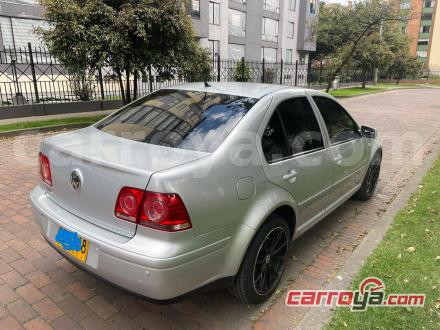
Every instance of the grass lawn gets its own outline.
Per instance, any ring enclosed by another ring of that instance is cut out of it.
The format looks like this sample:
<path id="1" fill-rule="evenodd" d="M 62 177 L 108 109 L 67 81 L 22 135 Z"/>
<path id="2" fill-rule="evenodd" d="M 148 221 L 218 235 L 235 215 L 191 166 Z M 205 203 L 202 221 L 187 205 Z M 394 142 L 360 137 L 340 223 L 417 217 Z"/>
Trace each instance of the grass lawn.
<path id="1" fill-rule="evenodd" d="M 354 87 L 342 88 L 335 90 L 330 90 L 329 94 L 335 97 L 348 97 L 361 95 L 374 93 L 382 91 L 390 90 L 394 89 L 415 88 L 422 88 L 429 87 L 438 88 L 439 86 L 435 84 L 431 84 L 427 85 L 423 84 L 401 84 L 397 85 L 394 83 L 379 83 L 373 86 L 369 85 L 364 88 L 358 87 Z"/>
<path id="2" fill-rule="evenodd" d="M 406 208 L 401 211 L 396 217 L 394 223 L 384 238 L 353 281 L 353 289 L 357 289 L 361 280 L 370 276 L 378 277 L 385 282 L 386 294 L 395 293 L 422 293 L 426 295 L 425 308 L 410 308 L 370 307 L 364 312 L 352 312 L 345 308 L 338 308 L 326 329 L 440 329 L 440 157 L 424 179 L 417 193 L 413 195 Z M 409 252 L 407 248 L 414 247 L 416 252 Z"/>
<path id="3" fill-rule="evenodd" d="M 69 124 L 78 124 L 87 123 L 92 124 L 105 117 L 106 116 L 94 116 L 92 117 L 77 117 L 58 119 L 47 120 L 31 122 L 23 122 L 10 124 L 0 125 L 0 132 L 30 128 L 35 128 L 49 126 L 53 126 Z"/>
<path id="4" fill-rule="evenodd" d="M 374 87 L 367 86 L 366 88 L 356 87 L 342 88 L 335 90 L 331 90 L 330 89 L 329 94 L 335 97 L 347 97 L 356 96 L 360 95 L 373 93 L 378 92 L 385 90 L 389 89 L 388 88 L 382 87 L 378 87 L 374 86 Z"/>

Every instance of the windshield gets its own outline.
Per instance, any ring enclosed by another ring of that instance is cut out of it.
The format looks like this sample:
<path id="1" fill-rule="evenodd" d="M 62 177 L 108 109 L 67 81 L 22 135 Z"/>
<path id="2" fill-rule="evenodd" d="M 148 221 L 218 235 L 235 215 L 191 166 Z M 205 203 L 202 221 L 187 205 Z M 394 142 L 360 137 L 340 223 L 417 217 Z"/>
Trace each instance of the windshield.
<path id="1" fill-rule="evenodd" d="M 208 152 L 212 152 L 219 146 L 248 111 L 257 103 L 258 99 L 246 97 L 198 91 L 171 90 L 165 89 L 151 94 L 133 103 L 105 119 L 95 126 L 105 132 L 124 138 L 141 142 L 170 147 L 184 149 Z"/>

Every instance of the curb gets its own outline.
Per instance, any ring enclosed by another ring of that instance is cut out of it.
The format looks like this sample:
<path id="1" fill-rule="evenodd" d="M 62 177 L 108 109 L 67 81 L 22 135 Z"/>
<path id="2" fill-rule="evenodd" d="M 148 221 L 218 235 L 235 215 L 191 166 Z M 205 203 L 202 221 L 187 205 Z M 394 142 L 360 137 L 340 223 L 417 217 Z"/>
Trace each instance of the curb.
<path id="1" fill-rule="evenodd" d="M 53 131 L 57 131 L 67 129 L 78 129 L 86 127 L 92 125 L 92 123 L 76 123 L 74 124 L 66 124 L 60 125 L 46 126 L 34 128 L 28 128 L 9 131 L 0 132 L 0 138 L 8 138 L 15 137 L 21 135 L 28 135 L 48 132 Z"/>

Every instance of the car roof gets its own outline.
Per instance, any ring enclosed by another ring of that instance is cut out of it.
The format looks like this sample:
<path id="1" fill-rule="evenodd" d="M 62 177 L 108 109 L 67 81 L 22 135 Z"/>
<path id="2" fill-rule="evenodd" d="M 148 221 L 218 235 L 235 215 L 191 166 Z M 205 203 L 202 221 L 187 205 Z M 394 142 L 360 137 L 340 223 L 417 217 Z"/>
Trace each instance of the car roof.
<path id="1" fill-rule="evenodd" d="M 299 91 L 308 90 L 301 87 L 295 87 L 271 84 L 240 82 L 209 82 L 210 87 L 205 87 L 204 82 L 197 82 L 195 83 L 186 83 L 184 84 L 166 87 L 165 89 L 177 89 L 195 91 L 200 91 L 223 94 L 233 95 L 256 98 L 259 99 L 267 95 L 280 91 L 286 90 Z"/>

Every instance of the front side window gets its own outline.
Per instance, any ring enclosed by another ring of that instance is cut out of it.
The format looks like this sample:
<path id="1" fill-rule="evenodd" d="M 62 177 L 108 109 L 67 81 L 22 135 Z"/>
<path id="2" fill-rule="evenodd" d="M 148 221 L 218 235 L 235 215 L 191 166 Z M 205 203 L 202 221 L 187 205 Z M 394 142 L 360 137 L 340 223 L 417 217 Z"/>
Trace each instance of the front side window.
<path id="1" fill-rule="evenodd" d="M 269 163 L 292 156 L 324 148 L 321 131 L 316 117 L 310 104 L 306 97 L 297 97 L 281 102 L 277 107 L 264 133 L 262 140 L 262 146 L 265 157 Z"/>
<path id="2" fill-rule="evenodd" d="M 220 25 L 220 4 L 215 2 L 209 2 L 209 23 L 215 25 Z"/>
<path id="3" fill-rule="evenodd" d="M 312 97 L 318 107 L 326 125 L 329 135 L 331 143 L 335 144 L 344 142 L 361 137 L 360 131 L 358 126 L 345 109 L 336 102 L 328 98 L 324 97 Z"/>
<path id="4" fill-rule="evenodd" d="M 246 13 L 244 12 L 232 9 L 229 9 L 229 21 L 228 23 L 229 35 L 234 36 L 243 37 L 245 36 L 246 26 Z"/>
<path id="5" fill-rule="evenodd" d="M 262 30 L 262 40 L 276 42 L 278 41 L 278 21 L 276 20 L 264 17 L 263 19 Z"/>
<path id="6" fill-rule="evenodd" d="M 213 152 L 224 140 L 252 107 L 259 101 L 255 98 L 197 91 L 192 91 L 165 89 L 151 94 L 133 103 L 105 119 L 96 125 L 97 128 L 107 133 L 123 138 L 140 142 L 175 148 L 208 152 Z"/>

